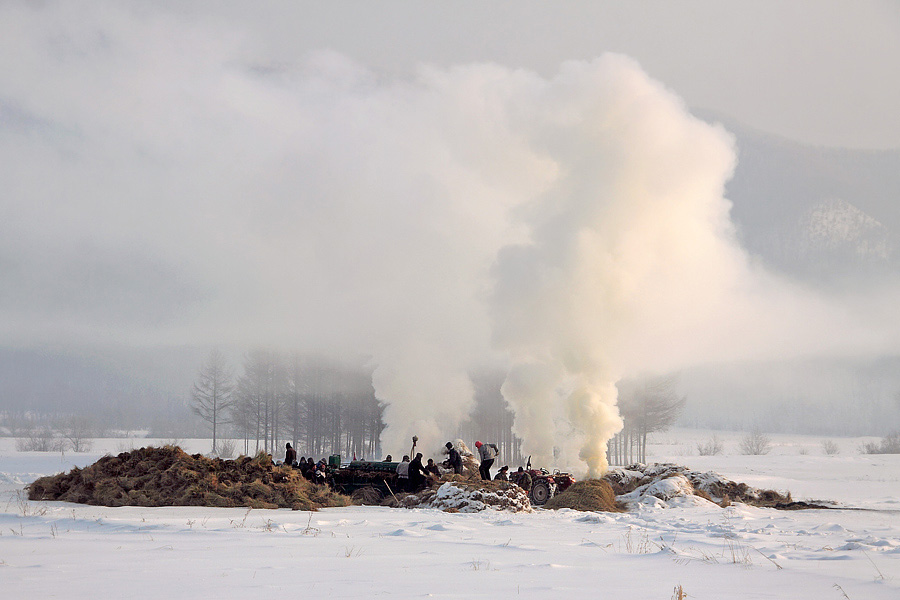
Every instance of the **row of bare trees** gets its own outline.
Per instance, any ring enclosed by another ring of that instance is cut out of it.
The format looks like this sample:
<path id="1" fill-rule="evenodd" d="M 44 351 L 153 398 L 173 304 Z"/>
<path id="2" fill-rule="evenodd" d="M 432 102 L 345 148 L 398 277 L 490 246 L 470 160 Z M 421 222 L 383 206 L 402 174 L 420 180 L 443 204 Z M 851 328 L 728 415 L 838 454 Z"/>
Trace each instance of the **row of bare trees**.
<path id="1" fill-rule="evenodd" d="M 192 390 L 192 410 L 212 427 L 214 453 L 219 450 L 223 427 L 230 436 L 243 440 L 244 453 L 263 451 L 277 454 L 286 442 L 292 442 L 298 453 L 319 456 L 333 451 L 348 455 L 374 456 L 382 428 L 382 408 L 375 397 L 371 382 L 371 372 L 363 366 L 297 353 L 287 355 L 267 350 L 255 350 L 246 354 L 243 363 L 243 373 L 236 377 L 221 352 L 214 350 L 202 367 Z"/>
<path id="2" fill-rule="evenodd" d="M 665 430 L 674 425 L 685 406 L 686 398 L 677 394 L 676 387 L 677 380 L 673 375 L 635 380 L 624 380 L 617 385 L 619 391 L 618 402 L 619 410 L 624 422 L 624 428 L 608 443 L 608 454 L 610 465 L 626 465 L 646 462 L 647 438 L 649 433 Z"/>
<path id="3" fill-rule="evenodd" d="M 375 397 L 371 381 L 371 371 L 363 366 L 297 353 L 287 355 L 265 350 L 254 350 L 245 355 L 241 374 L 236 376 L 221 351 L 213 351 L 201 368 L 192 390 L 192 410 L 211 426 L 213 451 L 220 452 L 222 435 L 243 440 L 243 452 L 280 452 L 285 442 L 291 442 L 299 454 L 320 457 L 335 452 L 346 456 L 375 457 L 379 454 L 378 441 L 384 426 L 382 419 L 383 407 Z M 522 461 L 519 451 L 519 440 L 512 433 L 513 415 L 500 394 L 503 372 L 484 371 L 473 375 L 476 399 L 473 415 L 451 436 L 462 438 L 470 444 L 479 439 L 496 443 L 500 449 L 501 461 L 517 464 Z"/>
<path id="4" fill-rule="evenodd" d="M 371 371 L 363 366 L 299 353 L 283 354 L 267 350 L 255 350 L 245 354 L 242 374 L 236 377 L 221 352 L 213 351 L 201 369 L 192 391 L 192 407 L 195 413 L 212 426 L 213 452 L 217 452 L 224 427 L 229 437 L 243 440 L 243 453 L 265 451 L 276 455 L 289 440 L 301 455 L 324 456 L 333 452 L 346 456 L 375 457 L 380 451 L 378 441 L 384 426 L 382 419 L 383 409 L 375 396 L 371 381 Z M 619 384 L 619 407 L 626 426 L 609 444 L 610 464 L 627 464 L 646 461 L 647 437 L 649 433 L 666 429 L 675 423 L 685 404 L 685 398 L 677 394 L 675 377 L 659 377 L 647 379 L 624 381 Z M 471 417 L 460 426 L 457 436 L 471 443 L 478 439 L 499 445 L 501 463 L 515 465 L 522 463 L 519 439 L 512 433 L 513 417 L 500 392 L 503 372 L 485 371 L 473 374 L 476 401 Z"/>

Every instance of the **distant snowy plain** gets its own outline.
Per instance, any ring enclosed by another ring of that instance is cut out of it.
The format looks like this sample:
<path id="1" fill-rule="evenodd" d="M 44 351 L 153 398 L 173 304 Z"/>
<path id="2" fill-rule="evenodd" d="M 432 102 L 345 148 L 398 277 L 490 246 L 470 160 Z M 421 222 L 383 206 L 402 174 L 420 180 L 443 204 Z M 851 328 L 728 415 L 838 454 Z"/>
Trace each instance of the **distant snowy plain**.
<path id="1" fill-rule="evenodd" d="M 738 454 L 739 433 L 716 432 L 726 449 L 718 456 L 697 456 L 696 444 L 708 440 L 713 431 L 676 430 L 657 435 L 650 447 L 650 461 L 680 463 L 696 470 L 714 470 L 733 480 L 793 493 L 794 499 L 835 501 L 840 509 L 785 512 L 737 504 L 724 509 L 708 504 L 675 501 L 666 508 L 644 506 L 622 514 L 537 510 L 531 513 L 484 512 L 472 514 L 451 514 L 429 509 L 406 510 L 375 507 L 347 507 L 314 512 L 183 507 L 149 508 L 112 508 L 27 500 L 22 488 L 36 477 L 90 464 L 103 455 L 160 441 L 152 440 L 96 440 L 91 454 L 15 452 L 14 440 L 0 438 L 0 598 L 374 598 L 601 598 L 670 599 L 679 584 L 690 599 L 806 599 L 895 600 L 900 597 L 900 455 L 861 455 L 857 449 L 862 439 L 829 438 L 839 444 L 840 454 L 825 456 L 819 437 L 773 435 L 773 452 L 758 457 Z M 188 451 L 207 451 L 208 440 L 187 440 Z"/>

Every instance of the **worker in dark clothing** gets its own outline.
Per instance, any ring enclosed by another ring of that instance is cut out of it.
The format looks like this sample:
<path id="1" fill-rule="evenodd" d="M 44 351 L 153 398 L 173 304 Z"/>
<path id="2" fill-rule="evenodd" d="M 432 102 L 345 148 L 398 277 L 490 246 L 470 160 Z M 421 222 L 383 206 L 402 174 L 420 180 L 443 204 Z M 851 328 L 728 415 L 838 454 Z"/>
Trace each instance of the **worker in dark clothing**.
<path id="1" fill-rule="evenodd" d="M 447 442 L 445 446 L 448 450 L 448 466 L 453 469 L 455 474 L 462 474 L 462 459 L 460 454 L 453 446 L 452 442 Z"/>
<path id="2" fill-rule="evenodd" d="M 284 464 L 288 466 L 293 466 L 297 458 L 296 452 L 288 441 L 286 444 L 286 451 L 284 460 Z"/>
<path id="3" fill-rule="evenodd" d="M 503 466 L 494 477 L 494 480 L 501 481 L 509 481 L 508 472 L 509 466 Z"/>
<path id="4" fill-rule="evenodd" d="M 435 477 L 440 477 L 441 473 L 437 465 L 435 464 L 433 459 L 429 458 L 425 467 L 425 470 L 428 475 L 432 475 Z"/>
<path id="5" fill-rule="evenodd" d="M 301 473 L 307 480 L 312 481 L 314 480 L 315 465 L 311 456 L 305 460 L 305 462 L 301 464 Z"/>
<path id="6" fill-rule="evenodd" d="M 532 479 L 529 473 L 520 466 L 515 474 L 514 482 L 528 492 L 530 492 L 532 485 Z"/>
<path id="7" fill-rule="evenodd" d="M 425 487 L 427 475 L 427 472 L 422 464 L 422 459 L 423 455 L 421 453 L 417 453 L 414 459 L 410 462 L 408 467 L 409 487 L 409 491 L 414 493 Z"/>

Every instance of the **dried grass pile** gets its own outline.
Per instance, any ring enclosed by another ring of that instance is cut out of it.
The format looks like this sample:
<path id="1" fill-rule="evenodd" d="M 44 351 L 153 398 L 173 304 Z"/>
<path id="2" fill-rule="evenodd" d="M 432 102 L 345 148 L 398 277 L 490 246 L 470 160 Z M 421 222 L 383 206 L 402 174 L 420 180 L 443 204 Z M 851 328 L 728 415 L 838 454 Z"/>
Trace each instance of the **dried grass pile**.
<path id="1" fill-rule="evenodd" d="M 616 500 L 616 496 L 610 483 L 602 479 L 590 479 L 577 482 L 561 493 L 548 500 L 544 507 L 548 509 L 555 509 L 568 508 L 583 511 L 623 512 L 625 506 Z"/>
<path id="2" fill-rule="evenodd" d="M 178 447 L 167 446 L 159 448 L 149 447 L 102 458 L 88 467 L 38 479 L 28 487 L 29 500 L 65 501 L 102 506 L 192 506 L 271 508 L 286 508 L 310 510 L 332 506 L 347 506 L 350 498 L 332 492 L 327 486 L 318 486 L 304 479 L 298 470 L 288 467 L 274 466 L 267 454 L 228 460 L 206 457 L 199 454 L 189 455 Z"/>

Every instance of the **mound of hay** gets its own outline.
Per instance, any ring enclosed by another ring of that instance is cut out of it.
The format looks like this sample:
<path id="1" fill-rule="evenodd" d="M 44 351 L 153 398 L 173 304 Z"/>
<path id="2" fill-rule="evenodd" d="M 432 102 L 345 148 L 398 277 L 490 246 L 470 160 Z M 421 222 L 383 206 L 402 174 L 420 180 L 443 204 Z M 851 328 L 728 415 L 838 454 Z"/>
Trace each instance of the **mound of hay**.
<path id="1" fill-rule="evenodd" d="M 561 493 L 548 500 L 543 508 L 554 509 L 568 508 L 583 511 L 593 511 L 620 512 L 624 510 L 624 506 L 616 500 L 616 496 L 610 483 L 602 479 L 591 479 L 577 482 Z"/>
<path id="2" fill-rule="evenodd" d="M 390 498 L 387 504 L 408 508 L 434 508 L 449 512 L 460 512 L 467 513 L 491 510 L 518 512 L 531 512 L 531 505 L 526 492 L 517 485 L 502 481 L 487 481 L 466 479 L 461 476 L 455 476 L 433 485 L 418 493 L 398 496 L 398 501 Z"/>
<path id="3" fill-rule="evenodd" d="M 199 454 L 189 455 L 178 447 L 166 446 L 161 448 L 149 447 L 102 458 L 88 467 L 38 479 L 27 488 L 30 500 L 66 501 L 92 505 L 115 506 L 196 506 L 274 508 L 310 510 L 332 506 L 347 506 L 350 498 L 335 493 L 325 486 L 317 486 L 304 479 L 298 470 L 288 467 L 272 465 L 270 456 L 263 454 L 231 460 L 205 457 Z"/>
<path id="4" fill-rule="evenodd" d="M 618 501 L 629 505 L 648 504 L 665 507 L 671 502 L 699 504 L 713 502 L 723 507 L 739 502 L 755 506 L 788 510 L 806 508 L 829 508 L 824 505 L 793 501 L 789 492 L 783 494 L 773 490 L 763 490 L 729 480 L 714 472 L 700 472 L 670 463 L 645 465 L 636 464 L 623 469 L 612 469 L 603 478 L 610 483 Z"/>

